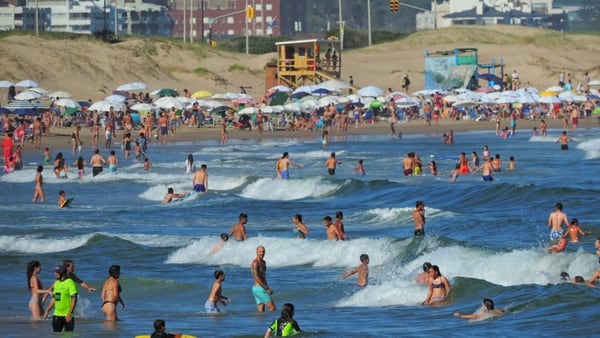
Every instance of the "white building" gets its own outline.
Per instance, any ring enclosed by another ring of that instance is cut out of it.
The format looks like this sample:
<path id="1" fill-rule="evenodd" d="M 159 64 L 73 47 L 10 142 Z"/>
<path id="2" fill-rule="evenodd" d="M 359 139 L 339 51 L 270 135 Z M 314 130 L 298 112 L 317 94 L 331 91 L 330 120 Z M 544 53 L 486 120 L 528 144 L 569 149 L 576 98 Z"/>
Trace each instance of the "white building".
<path id="1" fill-rule="evenodd" d="M 553 15 L 559 15 L 564 13 L 563 8 L 557 9 L 553 8 L 553 0 L 447 0 L 440 2 L 433 0 L 431 4 L 431 12 L 417 14 L 416 22 L 417 25 L 416 30 L 425 30 L 446 27 L 456 24 L 481 24 L 485 25 L 496 24 L 541 25 Z"/>

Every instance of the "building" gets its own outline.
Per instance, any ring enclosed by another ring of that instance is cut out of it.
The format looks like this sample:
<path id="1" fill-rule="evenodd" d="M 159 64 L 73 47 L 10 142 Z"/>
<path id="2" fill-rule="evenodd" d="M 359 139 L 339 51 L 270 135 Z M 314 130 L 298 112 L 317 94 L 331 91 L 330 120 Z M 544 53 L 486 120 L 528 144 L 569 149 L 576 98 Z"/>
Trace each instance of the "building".
<path id="1" fill-rule="evenodd" d="M 431 6 L 431 12 L 417 14 L 417 30 L 433 29 L 455 25 L 492 25 L 496 24 L 513 25 L 520 25 L 549 28 L 559 30 L 564 30 L 569 22 L 564 9 L 553 8 L 553 0 L 446 0 L 440 3 L 433 0 Z"/>
<path id="2" fill-rule="evenodd" d="M 280 36 L 279 22 L 281 7 L 281 3 L 287 0 L 169 0 L 169 14 L 174 19 L 173 37 L 184 37 L 190 41 L 201 40 L 215 40 L 238 36 L 244 36 L 247 30 L 249 36 Z M 254 18 L 246 19 L 246 5 L 254 7 Z"/>
<path id="3" fill-rule="evenodd" d="M 141 0 L 96 1 L 92 0 L 27 0 L 10 3 L 5 7 L 0 7 L 0 30 L 35 30 L 37 25 L 39 31 L 74 33 L 81 34 L 90 34 L 106 30 L 121 34 L 158 35 L 171 36 L 173 21 L 168 15 L 168 9 L 163 5 L 151 3 L 146 3 Z"/>

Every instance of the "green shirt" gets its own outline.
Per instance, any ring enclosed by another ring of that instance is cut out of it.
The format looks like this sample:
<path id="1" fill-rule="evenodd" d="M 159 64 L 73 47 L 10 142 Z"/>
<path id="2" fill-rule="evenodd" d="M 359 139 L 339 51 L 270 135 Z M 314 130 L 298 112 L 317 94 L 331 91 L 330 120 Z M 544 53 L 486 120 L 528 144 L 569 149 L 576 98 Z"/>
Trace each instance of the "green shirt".
<path id="1" fill-rule="evenodd" d="M 77 296 L 78 292 L 77 285 L 72 279 L 68 278 L 63 281 L 57 280 L 54 284 L 53 296 L 55 301 L 54 316 L 66 317 L 69 312 L 71 304 L 71 298 Z"/>

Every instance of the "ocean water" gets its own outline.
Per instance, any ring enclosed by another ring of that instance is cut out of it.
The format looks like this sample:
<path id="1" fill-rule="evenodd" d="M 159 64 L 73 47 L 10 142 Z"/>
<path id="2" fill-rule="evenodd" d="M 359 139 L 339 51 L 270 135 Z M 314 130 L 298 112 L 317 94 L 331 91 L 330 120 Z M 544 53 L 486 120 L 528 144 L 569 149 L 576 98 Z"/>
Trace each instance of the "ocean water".
<path id="1" fill-rule="evenodd" d="M 518 131 L 513 139 L 499 139 L 490 131 L 456 133 L 454 146 L 440 145 L 440 134 L 406 135 L 401 139 L 384 136 L 334 136 L 329 150 L 323 150 L 317 135 L 294 139 L 232 140 L 224 147 L 215 141 L 174 143 L 166 146 L 151 144 L 148 152 L 154 166 L 146 173 L 139 162 L 122 160 L 117 174 L 104 173 L 92 179 L 90 169 L 81 181 L 73 171 L 67 180 L 55 179 L 50 167 L 44 168 L 46 204 L 31 204 L 35 164 L 41 162 L 41 154 L 27 153 L 23 171 L 0 176 L 0 260 L 5 271 L 0 278 L 2 337 L 53 337 L 50 321 L 30 322 L 25 268 L 28 260 L 39 259 L 44 267 L 40 277 L 47 288 L 53 281 L 52 268 L 66 258 L 75 260 L 77 274 L 99 290 L 92 294 L 81 288 L 76 314 L 75 337 L 128 337 L 151 333 L 153 319 L 165 318 L 168 330 L 203 337 L 261 337 L 285 301 L 296 305 L 296 319 L 307 337 L 364 337 L 497 335 L 507 337 L 577 335 L 585 338 L 598 335 L 598 289 L 559 281 L 560 271 L 589 278 L 599 266 L 593 244 L 600 231 L 600 218 L 595 205 L 599 200 L 600 136 L 596 128 L 578 131 L 569 151 L 561 151 L 555 142 L 561 130 L 551 130 L 548 137 L 531 137 L 529 131 Z M 505 165 L 511 155 L 516 158 L 517 170 L 499 172 L 492 183 L 482 182 L 480 174 L 461 176 L 455 184 L 447 181 L 460 151 L 481 153 L 483 145 L 489 145 L 492 155 L 500 154 Z M 570 243 L 565 253 L 550 255 L 542 249 L 549 244 L 547 218 L 559 200 L 569 217 L 577 217 L 584 229 L 593 232 L 576 245 Z M 266 246 L 267 277 L 278 309 L 275 313 L 257 313 L 251 291 L 253 282 L 249 267 L 258 245 Z M 438 307 L 423 307 L 428 288 L 413 281 L 425 260 L 437 265 L 452 284 L 451 304 Z M 121 264 L 121 281 L 126 308 L 118 312 L 121 322 L 104 323 L 99 292 L 111 264 Z M 208 164 L 210 192 L 184 202 L 161 205 L 161 200 L 169 186 L 177 192 L 191 190 L 191 176 L 185 174 L 184 160 L 192 152 L 197 164 Z M 227 273 L 222 292 L 232 301 L 219 315 L 206 314 L 203 307 L 217 268 Z M 478 308 L 483 297 L 493 298 L 497 307 L 508 310 L 504 317 L 474 323 L 452 317 L 453 312 L 472 313 Z M 403 177 L 401 159 L 410 150 L 418 153 L 426 165 L 435 158 L 441 175 L 432 177 L 427 170 L 419 177 Z M 216 255 L 208 254 L 223 232 L 228 232 L 242 211 L 249 215 L 247 242 L 228 242 Z M 343 210 L 348 242 L 327 242 L 321 218 Z M 355 276 L 340 280 L 340 274 L 358 265 L 361 253 L 370 255 L 370 286 L 357 290 Z M 426 201 L 426 238 L 414 238 L 411 214 L 417 200 Z M 290 181 L 278 181 L 275 177 L 275 162 L 285 150 L 303 169 L 292 168 Z M 307 240 L 293 239 L 291 216 L 300 212 L 311 232 Z M 332 150 L 342 162 L 334 178 L 327 175 L 324 163 Z M 58 190 L 75 199 L 70 208 L 57 209 Z M 367 176 L 354 176 L 352 169 L 363 158 Z M 62 150 L 70 164 L 75 160 L 69 149 L 53 149 L 54 154 Z M 92 155 L 90 149 L 83 149 L 86 160 Z"/>

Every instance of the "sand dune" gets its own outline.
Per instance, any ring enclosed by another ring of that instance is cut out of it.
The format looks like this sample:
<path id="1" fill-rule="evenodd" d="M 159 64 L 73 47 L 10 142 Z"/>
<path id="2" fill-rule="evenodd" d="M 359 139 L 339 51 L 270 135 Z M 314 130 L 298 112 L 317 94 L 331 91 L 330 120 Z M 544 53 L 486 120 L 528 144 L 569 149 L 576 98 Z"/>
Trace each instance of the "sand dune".
<path id="1" fill-rule="evenodd" d="M 167 42 L 157 39 L 132 39 L 116 44 L 108 45 L 90 38 L 57 40 L 15 35 L 0 39 L 0 80 L 18 81 L 24 79 L 35 79 L 46 90 L 67 90 L 77 99 L 101 99 L 122 83 L 137 81 L 147 82 L 151 90 L 166 87 L 194 91 L 203 89 L 215 92 L 238 91 L 240 86 L 251 86 L 249 93 L 258 98 L 264 93 L 264 64 L 275 57 L 274 53 L 257 56 L 223 52 L 198 45 L 184 47 L 180 42 Z M 353 75 L 357 86 L 375 85 L 384 88 L 399 89 L 402 73 L 409 73 L 413 90 L 423 88 L 425 50 L 435 51 L 463 47 L 478 48 L 481 62 L 504 59 L 509 74 L 514 68 L 519 71 L 522 80 L 542 89 L 556 84 L 560 70 L 572 73 L 574 86 L 583 79 L 584 72 L 589 71 L 593 79 L 600 79 L 600 67 L 596 59 L 600 52 L 600 35 L 567 35 L 553 31 L 511 26 L 464 26 L 416 33 L 401 41 L 391 42 L 357 50 L 344 51 L 343 57 L 343 80 Z M 6 103 L 5 94 L 0 97 L 0 103 Z"/>

